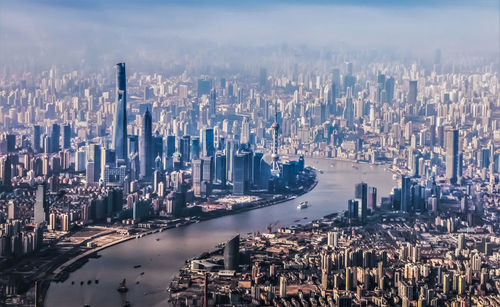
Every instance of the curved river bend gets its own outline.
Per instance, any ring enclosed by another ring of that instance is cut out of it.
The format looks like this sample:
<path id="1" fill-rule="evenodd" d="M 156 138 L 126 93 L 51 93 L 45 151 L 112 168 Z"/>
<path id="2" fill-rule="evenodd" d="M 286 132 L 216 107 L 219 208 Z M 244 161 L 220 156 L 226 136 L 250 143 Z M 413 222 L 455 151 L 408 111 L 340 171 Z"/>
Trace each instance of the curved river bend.
<path id="1" fill-rule="evenodd" d="M 70 274 L 64 283 L 52 283 L 46 295 L 45 306 L 54 306 L 81 307 L 88 303 L 91 307 L 104 306 L 121 306 L 126 299 L 134 306 L 167 306 L 168 294 L 165 290 L 186 259 L 200 254 L 205 251 L 213 249 L 216 244 L 227 240 L 238 233 L 244 235 L 250 232 L 265 231 L 268 224 L 278 221 L 281 226 L 290 226 L 298 219 L 309 218 L 301 223 L 346 209 L 348 199 L 354 198 L 354 184 L 363 181 L 378 188 L 378 199 L 389 194 L 395 183 L 391 172 L 384 169 L 384 166 L 377 166 L 325 159 L 307 159 L 307 164 L 324 171 L 323 175 L 318 173 L 318 184 L 312 191 L 295 199 L 272 206 L 214 219 L 183 227 L 170 229 L 166 231 L 116 245 L 100 252 L 103 257 L 92 259 L 80 269 Z M 130 291 L 122 295 L 116 291 L 118 284 L 125 277 Z M 296 205 L 305 200 L 309 201 L 310 207 L 303 210 L 296 210 Z M 80 286 L 80 281 L 96 280 L 100 283 Z M 133 265 L 142 264 L 141 268 L 134 269 Z"/>

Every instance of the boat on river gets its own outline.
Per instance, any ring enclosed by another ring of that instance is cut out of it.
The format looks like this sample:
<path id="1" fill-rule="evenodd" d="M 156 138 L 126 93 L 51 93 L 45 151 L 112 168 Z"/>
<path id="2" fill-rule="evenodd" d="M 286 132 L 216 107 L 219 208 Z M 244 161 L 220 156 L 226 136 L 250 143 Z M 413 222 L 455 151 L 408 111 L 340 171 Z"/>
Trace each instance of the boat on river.
<path id="1" fill-rule="evenodd" d="M 126 286 L 126 279 L 122 279 L 124 280 L 122 281 L 117 289 L 118 292 L 125 293 L 129 290 L 128 289 Z"/>
<path id="2" fill-rule="evenodd" d="M 297 204 L 297 209 L 300 210 L 307 208 L 309 205 L 308 206 L 308 201 L 305 201 L 301 202 L 298 206 Z"/>

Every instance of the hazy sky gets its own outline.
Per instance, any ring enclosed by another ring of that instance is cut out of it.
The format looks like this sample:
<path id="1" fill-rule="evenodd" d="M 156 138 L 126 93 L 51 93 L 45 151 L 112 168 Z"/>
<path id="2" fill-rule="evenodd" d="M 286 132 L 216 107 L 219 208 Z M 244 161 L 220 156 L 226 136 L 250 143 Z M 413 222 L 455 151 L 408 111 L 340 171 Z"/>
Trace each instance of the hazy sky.
<path id="1" fill-rule="evenodd" d="M 374 0 L 334 1 L 156 1 L 149 0 L 143 1 L 17 1 L 1 0 L 0 5 L 0 53 L 2 65 L 27 60 L 48 63 L 62 59 L 77 61 L 84 59 L 91 62 L 108 58 L 126 58 L 134 56 L 153 57 L 164 54 L 174 56 L 173 51 L 188 47 L 203 50 L 205 45 L 252 47 L 286 43 L 290 45 L 301 44 L 313 47 L 345 47 L 359 49 L 389 48 L 417 53 L 433 52 L 436 48 L 461 53 L 498 53 L 499 43 L 499 1 L 425 1 L 378 1 Z"/>

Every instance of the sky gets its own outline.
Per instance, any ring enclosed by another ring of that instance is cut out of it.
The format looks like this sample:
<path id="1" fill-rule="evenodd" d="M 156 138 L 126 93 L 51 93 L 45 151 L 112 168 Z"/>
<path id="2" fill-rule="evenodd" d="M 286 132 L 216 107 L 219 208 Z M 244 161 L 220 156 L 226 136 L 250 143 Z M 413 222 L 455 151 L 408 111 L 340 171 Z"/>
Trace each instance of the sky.
<path id="1" fill-rule="evenodd" d="M 46 64 L 59 61 L 99 63 L 103 61 L 118 59 L 163 57 L 169 59 L 195 52 L 202 52 L 209 46 L 216 46 L 228 52 L 234 47 L 251 49 L 283 44 L 292 45 L 302 45 L 314 48 L 388 49 L 417 54 L 429 52 L 439 48 L 444 51 L 468 54 L 494 54 L 499 52 L 499 0 L 452 1 L 366 0 L 341 1 L 337 0 L 287 1 L 255 1 L 203 0 L 166 1 L 152 0 L 139 1 L 99 0 L 79 1 L 47 0 L 18 1 L 2 0 L 0 4 L 0 65 L 33 61 Z"/>

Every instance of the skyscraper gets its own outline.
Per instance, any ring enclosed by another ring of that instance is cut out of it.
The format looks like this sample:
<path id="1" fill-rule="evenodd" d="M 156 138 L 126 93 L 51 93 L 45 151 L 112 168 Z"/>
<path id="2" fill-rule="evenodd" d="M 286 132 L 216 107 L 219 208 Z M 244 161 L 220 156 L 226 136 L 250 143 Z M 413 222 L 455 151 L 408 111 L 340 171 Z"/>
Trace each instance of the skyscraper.
<path id="1" fill-rule="evenodd" d="M 367 199 L 368 187 L 366 183 L 362 182 L 355 185 L 355 198 L 360 199 L 361 199 L 361 203 L 359 208 L 360 212 L 359 216 L 363 224 L 364 223 L 366 222 L 367 208 Z"/>
<path id="2" fill-rule="evenodd" d="M 377 192 L 377 188 L 375 187 L 368 187 L 367 207 L 367 208 L 373 210 L 376 208 Z"/>
<path id="3" fill-rule="evenodd" d="M 201 195 L 201 184 L 203 177 L 203 160 L 195 159 L 193 159 L 191 163 L 192 169 L 192 181 L 193 191 L 195 196 L 200 197 Z"/>
<path id="4" fill-rule="evenodd" d="M 168 135 L 166 139 L 166 156 L 168 157 L 172 157 L 172 156 L 175 151 L 175 136 L 173 135 Z"/>
<path id="5" fill-rule="evenodd" d="M 250 123 L 248 117 L 243 117 L 243 118 L 241 130 L 241 138 L 240 136 L 241 143 L 249 143 L 250 141 Z"/>
<path id="6" fill-rule="evenodd" d="M 237 235 L 227 242 L 223 252 L 224 262 L 224 269 L 229 270 L 236 270 L 238 269 L 239 261 L 239 249 L 240 237 L 241 236 Z"/>
<path id="7" fill-rule="evenodd" d="M 222 186 L 225 186 L 226 182 L 226 155 L 222 152 L 217 152 L 215 156 L 215 183 L 216 183 Z"/>
<path id="8" fill-rule="evenodd" d="M 190 161 L 190 136 L 188 135 L 184 135 L 183 137 L 179 139 L 179 143 L 178 150 L 179 151 L 181 155 L 182 163 L 186 163 Z"/>
<path id="9" fill-rule="evenodd" d="M 410 104 L 415 104 L 417 101 L 417 82 L 416 80 L 412 80 L 410 81 L 409 82 L 409 89 L 407 101 Z"/>
<path id="10" fill-rule="evenodd" d="M 209 156 L 207 157 L 202 157 L 203 164 L 202 171 L 201 193 L 204 195 L 208 196 L 211 194 L 213 178 L 214 176 L 213 157 Z"/>
<path id="11" fill-rule="evenodd" d="M 209 112 L 210 118 L 215 118 L 216 116 L 216 97 L 217 97 L 215 88 L 212 88 L 210 91 L 209 104 Z"/>
<path id="12" fill-rule="evenodd" d="M 202 79 L 198 79 L 197 97 L 199 98 L 200 97 L 204 95 L 208 95 L 209 94 L 212 87 L 211 81 L 210 80 Z"/>
<path id="13" fill-rule="evenodd" d="M 348 126 L 352 127 L 354 123 L 353 124 L 354 118 L 354 107 L 352 95 L 352 88 L 348 87 L 346 96 L 345 105 L 343 116 L 343 118 L 348 121 L 347 122 Z"/>
<path id="14" fill-rule="evenodd" d="M 71 126 L 68 124 L 63 126 L 63 148 L 65 149 L 69 149 L 71 145 Z"/>
<path id="15" fill-rule="evenodd" d="M 41 126 L 37 125 L 34 125 L 33 130 L 33 149 L 35 153 L 39 153 L 41 150 Z"/>
<path id="16" fill-rule="evenodd" d="M 199 137 L 194 137 L 191 139 L 191 143 L 190 156 L 191 160 L 195 159 L 199 159 L 200 155 L 200 141 Z"/>
<path id="17" fill-rule="evenodd" d="M 89 144 L 87 150 L 86 159 L 87 157 L 87 175 L 90 173 L 91 176 L 87 176 L 90 182 L 88 183 L 98 183 L 100 178 L 101 172 L 101 148 L 99 145 L 95 144 Z M 116 157 L 116 152 L 115 155 Z"/>
<path id="18" fill-rule="evenodd" d="M 2 159 L 1 163 L 2 175 L 3 181 L 2 179 L 3 188 L 6 190 L 10 190 L 12 186 L 12 182 L 11 180 L 12 174 L 11 170 L 12 166 L 11 156 L 6 156 Z"/>
<path id="19" fill-rule="evenodd" d="M 446 178 L 453 184 L 457 183 L 458 167 L 458 141 L 459 143 L 458 134 L 458 130 L 454 129 L 447 132 L 446 138 Z"/>
<path id="20" fill-rule="evenodd" d="M 46 187 L 43 183 L 37 186 L 37 187 L 35 199 L 34 210 L 34 222 L 35 224 L 39 224 L 44 223 L 48 221 L 48 215 L 49 211 L 48 204 L 46 198 Z"/>
<path id="21" fill-rule="evenodd" d="M 113 149 L 114 147 L 116 154 L 117 160 L 121 159 L 126 161 L 128 159 L 127 142 L 127 135 L 126 94 L 126 84 L 125 63 L 117 63 L 116 66 L 116 110 L 114 122 Z"/>
<path id="22" fill-rule="evenodd" d="M 203 129 L 202 136 L 203 156 L 214 156 L 215 151 L 214 142 L 214 130 L 211 128 Z"/>
<path id="23" fill-rule="evenodd" d="M 249 192 L 250 188 L 250 175 L 251 169 L 249 166 L 249 159 L 252 159 L 252 156 L 250 152 L 242 151 L 237 151 L 233 158 L 232 172 L 233 186 L 233 194 L 238 195 L 245 195 Z"/>
<path id="24" fill-rule="evenodd" d="M 148 108 L 143 117 L 141 133 L 140 140 L 140 174 L 141 178 L 151 178 L 153 166 L 153 155 L 152 132 L 152 118 L 151 114 Z"/>
<path id="25" fill-rule="evenodd" d="M 238 145 L 238 141 L 233 139 L 227 139 L 225 148 L 226 154 L 226 164 L 227 180 L 231 182 L 233 181 L 233 168 L 234 156 L 236 152 Z"/>
<path id="26" fill-rule="evenodd" d="M 410 177 L 406 176 L 402 176 L 401 197 L 401 211 L 405 212 L 409 212 L 411 208 L 411 181 Z"/>
<path id="27" fill-rule="evenodd" d="M 51 137 L 51 152 L 58 152 L 60 148 L 60 125 L 54 123 L 52 126 Z"/>

